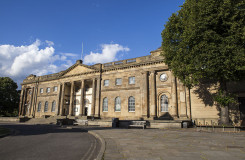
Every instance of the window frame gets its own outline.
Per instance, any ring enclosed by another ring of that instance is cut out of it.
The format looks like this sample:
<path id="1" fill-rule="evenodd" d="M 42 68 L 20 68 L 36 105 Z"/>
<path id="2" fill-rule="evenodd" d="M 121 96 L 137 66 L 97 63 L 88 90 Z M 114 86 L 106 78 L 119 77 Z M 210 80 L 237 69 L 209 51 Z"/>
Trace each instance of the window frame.
<path id="1" fill-rule="evenodd" d="M 55 112 L 56 105 L 56 101 L 54 100 L 52 103 L 51 112 Z"/>
<path id="2" fill-rule="evenodd" d="M 53 92 L 57 92 L 58 91 L 58 87 L 56 86 L 53 87 Z"/>
<path id="3" fill-rule="evenodd" d="M 102 102 L 102 110 L 103 112 L 108 112 L 108 98 L 106 97 L 103 99 L 103 102 Z M 105 101 L 106 100 L 106 101 Z M 106 102 L 106 103 L 105 103 Z"/>
<path id="4" fill-rule="evenodd" d="M 41 112 L 41 107 L 42 103 L 40 101 L 38 104 L 37 112 Z"/>
<path id="5" fill-rule="evenodd" d="M 119 85 L 122 85 L 122 78 L 116 78 L 115 83 L 115 85 L 119 86 Z M 120 80 L 120 84 L 118 82 L 118 80 Z"/>
<path id="6" fill-rule="evenodd" d="M 128 78 L 128 83 L 133 85 L 134 83 L 135 85 L 135 76 L 132 76 Z M 133 79 L 133 83 L 129 83 L 132 81 L 130 81 L 131 77 Z"/>
<path id="7" fill-rule="evenodd" d="M 50 87 L 47 87 L 46 89 L 46 93 L 50 93 Z"/>
<path id="8" fill-rule="evenodd" d="M 40 88 L 40 93 L 43 93 L 43 88 Z"/>
<path id="9" fill-rule="evenodd" d="M 115 104 L 114 108 L 115 112 L 121 112 L 121 101 L 120 97 L 119 96 L 115 98 Z M 120 109 L 120 110 L 117 110 L 117 105 L 119 105 Z"/>
<path id="10" fill-rule="evenodd" d="M 104 86 L 109 86 L 109 85 L 109 79 L 105 79 L 104 82 Z M 106 83 L 107 81 L 108 83 Z"/>
<path id="11" fill-rule="evenodd" d="M 131 96 L 128 98 L 128 112 L 135 112 L 135 98 L 133 96 Z M 133 100 L 133 102 L 132 101 Z M 132 107 L 134 107 L 132 108 Z M 133 109 L 133 110 L 132 110 Z"/>
<path id="12" fill-rule="evenodd" d="M 44 105 L 44 112 L 48 112 L 48 101 L 46 101 Z"/>

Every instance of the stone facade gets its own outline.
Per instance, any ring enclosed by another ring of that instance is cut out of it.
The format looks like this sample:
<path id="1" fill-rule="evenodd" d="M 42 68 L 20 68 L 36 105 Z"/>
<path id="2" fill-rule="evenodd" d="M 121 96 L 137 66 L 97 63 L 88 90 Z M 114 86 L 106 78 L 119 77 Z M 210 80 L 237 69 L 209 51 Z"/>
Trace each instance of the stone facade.
<path id="1" fill-rule="evenodd" d="M 172 74 L 167 65 L 163 63 L 163 58 L 160 54 L 160 49 L 152 51 L 150 55 L 142 57 L 102 64 L 96 64 L 91 66 L 85 65 L 79 60 L 67 70 L 54 74 L 36 77 L 35 75 L 30 75 L 23 81 L 22 86 L 19 116 L 41 117 L 46 116 L 62 116 L 79 117 L 86 116 L 97 117 L 103 119 L 110 119 L 115 116 L 121 120 L 135 120 L 139 119 L 152 120 L 178 120 L 183 121 L 194 120 L 199 124 L 209 124 L 218 123 L 219 118 L 219 110 L 214 103 L 210 105 L 204 102 L 202 97 L 197 93 L 195 88 L 190 90 L 183 86 L 181 82 Z M 244 96 L 244 90 L 241 95 Z"/>

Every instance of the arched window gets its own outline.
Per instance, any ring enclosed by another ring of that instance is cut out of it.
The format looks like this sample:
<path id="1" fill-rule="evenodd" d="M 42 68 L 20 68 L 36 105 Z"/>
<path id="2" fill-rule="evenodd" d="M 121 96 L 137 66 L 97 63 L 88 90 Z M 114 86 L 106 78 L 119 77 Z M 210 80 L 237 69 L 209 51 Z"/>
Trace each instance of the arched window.
<path id="1" fill-rule="evenodd" d="M 55 112 L 56 102 L 57 101 L 53 101 L 52 104 L 51 112 Z"/>
<path id="2" fill-rule="evenodd" d="M 115 100 L 115 111 L 121 111 L 121 102 L 120 97 L 116 97 Z"/>
<path id="3" fill-rule="evenodd" d="M 103 99 L 103 112 L 107 112 L 108 110 L 108 98 L 107 97 Z"/>
<path id="4" fill-rule="evenodd" d="M 41 101 L 40 103 L 39 101 L 38 106 L 37 112 L 40 112 L 41 110 Z"/>
<path id="5" fill-rule="evenodd" d="M 45 104 L 44 108 L 44 112 L 47 112 L 48 110 L 48 101 L 46 101 Z"/>
<path id="6" fill-rule="evenodd" d="M 160 102 L 161 106 L 161 112 L 168 112 L 168 97 L 166 95 L 162 95 L 161 98 Z"/>
<path id="7" fill-rule="evenodd" d="M 128 111 L 130 112 L 134 112 L 135 110 L 135 98 L 132 96 L 130 96 L 128 100 Z"/>

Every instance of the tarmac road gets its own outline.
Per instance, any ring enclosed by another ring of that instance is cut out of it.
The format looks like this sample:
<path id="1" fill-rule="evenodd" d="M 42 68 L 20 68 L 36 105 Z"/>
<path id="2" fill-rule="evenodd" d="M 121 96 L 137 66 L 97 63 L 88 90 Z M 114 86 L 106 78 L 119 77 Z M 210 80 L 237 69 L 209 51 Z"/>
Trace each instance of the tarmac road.
<path id="1" fill-rule="evenodd" d="M 0 124 L 0 126 L 13 129 L 15 131 L 14 134 L 0 139 L 0 160 L 22 160 L 26 159 L 33 160 L 53 160 L 57 159 L 62 160 L 62 159 L 77 160 L 83 160 L 95 159 L 99 152 L 101 145 L 100 141 L 86 131 L 80 128 L 71 128 L 61 127 L 53 125 L 35 125 L 13 124 Z"/>

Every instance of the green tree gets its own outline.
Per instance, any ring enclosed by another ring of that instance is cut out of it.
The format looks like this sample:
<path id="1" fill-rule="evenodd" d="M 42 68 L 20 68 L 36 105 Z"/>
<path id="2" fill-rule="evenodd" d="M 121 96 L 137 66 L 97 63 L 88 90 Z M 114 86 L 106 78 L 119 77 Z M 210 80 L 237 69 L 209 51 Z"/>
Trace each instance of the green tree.
<path id="1" fill-rule="evenodd" d="M 17 116 L 18 114 L 18 108 L 19 100 L 20 94 L 19 96 L 19 91 L 17 91 L 17 85 L 11 78 L 7 77 L 0 77 L 0 116 Z"/>
<path id="2" fill-rule="evenodd" d="M 165 62 L 173 72 L 175 76 L 179 78 L 183 83 L 185 85 L 190 88 L 199 84 L 204 80 L 219 85 L 218 91 L 214 98 L 214 99 L 221 107 L 221 123 L 228 123 L 228 104 L 235 100 L 227 90 L 226 85 L 228 81 L 237 81 L 244 75 L 245 57 L 245 0 L 186 0 L 179 11 L 171 16 L 165 26 L 165 28 L 162 32 L 162 46 L 163 52 L 162 54 L 165 58 Z"/>

